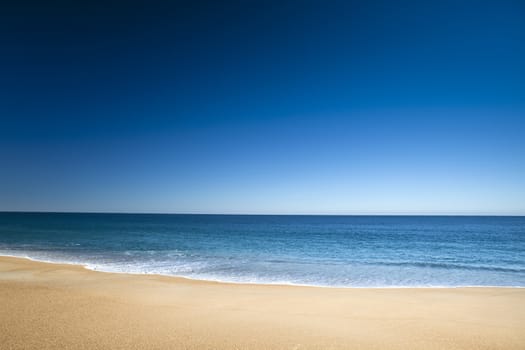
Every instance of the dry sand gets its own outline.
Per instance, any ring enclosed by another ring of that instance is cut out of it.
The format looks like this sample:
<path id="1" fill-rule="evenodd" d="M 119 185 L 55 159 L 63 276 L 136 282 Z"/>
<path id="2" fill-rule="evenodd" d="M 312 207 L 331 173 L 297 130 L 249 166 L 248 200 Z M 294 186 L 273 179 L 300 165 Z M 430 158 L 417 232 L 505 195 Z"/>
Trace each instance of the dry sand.
<path id="1" fill-rule="evenodd" d="M 41 263 L 24 259 L 0 257 L 0 349 L 405 349 L 525 349 L 525 289 L 499 288 L 415 289 L 346 289 L 282 286 L 228 284 L 147 275 L 114 274 L 90 271 L 78 266 Z"/>

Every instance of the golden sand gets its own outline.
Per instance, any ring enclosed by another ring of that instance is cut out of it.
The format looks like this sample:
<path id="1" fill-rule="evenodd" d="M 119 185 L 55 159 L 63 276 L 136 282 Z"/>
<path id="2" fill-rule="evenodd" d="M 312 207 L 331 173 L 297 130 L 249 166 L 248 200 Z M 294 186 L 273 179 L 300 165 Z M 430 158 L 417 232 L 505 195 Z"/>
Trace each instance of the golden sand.
<path id="1" fill-rule="evenodd" d="M 525 349 L 525 289 L 498 288 L 388 289 L 347 289 L 282 286 L 227 284 L 148 275 L 115 274 L 90 271 L 78 266 L 41 263 L 24 259 L 0 257 L 0 349 L 404 349 Z"/>

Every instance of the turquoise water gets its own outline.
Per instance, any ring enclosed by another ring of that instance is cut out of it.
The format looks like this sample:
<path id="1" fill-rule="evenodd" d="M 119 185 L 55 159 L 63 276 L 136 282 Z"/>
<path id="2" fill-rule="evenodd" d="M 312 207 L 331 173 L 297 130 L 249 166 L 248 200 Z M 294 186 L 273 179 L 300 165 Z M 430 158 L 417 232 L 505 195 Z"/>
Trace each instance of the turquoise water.
<path id="1" fill-rule="evenodd" d="M 0 254 L 27 257 L 38 260 L 81 264 L 95 270 L 115 272 L 164 274 L 200 279 L 248 283 L 270 283 L 349 287 L 500 286 L 525 287 L 525 217 L 423 216 L 296 216 L 100 214 L 0 213 Z"/>

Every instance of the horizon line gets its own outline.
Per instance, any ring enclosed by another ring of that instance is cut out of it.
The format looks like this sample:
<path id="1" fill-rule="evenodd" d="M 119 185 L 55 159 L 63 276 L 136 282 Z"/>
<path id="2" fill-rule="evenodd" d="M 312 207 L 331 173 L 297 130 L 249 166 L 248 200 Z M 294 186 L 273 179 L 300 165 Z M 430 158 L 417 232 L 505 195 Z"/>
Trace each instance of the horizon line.
<path id="1" fill-rule="evenodd" d="M 525 214 L 484 214 L 448 213 L 417 213 L 413 214 L 409 213 L 369 213 L 365 214 L 353 213 L 344 214 L 328 213 L 215 213 L 193 212 L 158 212 L 108 211 L 60 211 L 20 210 L 0 210 L 1 214 L 7 213 L 34 214 L 103 214 L 126 215 L 182 215 L 235 216 L 446 216 L 469 217 L 473 216 L 486 217 L 525 217 Z"/>

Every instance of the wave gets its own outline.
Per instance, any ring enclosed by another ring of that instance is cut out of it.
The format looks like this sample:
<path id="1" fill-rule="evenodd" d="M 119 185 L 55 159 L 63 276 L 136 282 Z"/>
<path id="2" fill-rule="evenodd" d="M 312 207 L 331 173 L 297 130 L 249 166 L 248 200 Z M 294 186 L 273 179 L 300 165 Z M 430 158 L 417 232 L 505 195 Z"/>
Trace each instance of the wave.
<path id="1" fill-rule="evenodd" d="M 224 283 L 248 284 L 285 285 L 338 288 L 445 288 L 480 287 L 525 288 L 525 276 L 500 281 L 482 280 L 462 280 L 459 275 L 447 274 L 445 280 L 435 279 L 432 273 L 425 275 L 421 273 L 410 274 L 399 272 L 393 275 L 387 271 L 383 271 L 380 276 L 376 273 L 369 276 L 365 275 L 355 279 L 348 278 L 343 271 L 329 278 L 320 274 L 310 275 L 305 270 L 303 275 L 298 270 L 286 275 L 268 274 L 268 271 L 260 272 L 241 272 L 239 266 L 232 266 L 227 273 L 214 273 L 207 269 L 202 270 L 198 265 L 178 262 L 177 266 L 169 265 L 169 269 L 162 266 L 154 266 L 145 261 L 127 264 L 111 261 L 97 262 L 93 259 L 70 259 L 62 257 L 40 256 L 35 255 L 30 252 L 10 252 L 0 250 L 0 256 L 8 256 L 29 259 L 35 261 L 60 264 L 80 265 L 90 270 L 102 272 L 114 273 L 158 275 Z M 521 274 L 525 271 L 521 269 L 494 267 L 476 267 L 453 264 L 412 262 L 377 262 L 363 265 L 370 266 L 374 265 L 379 266 L 431 268 L 501 272 L 508 272 Z M 352 268 L 351 264 L 345 268 Z M 212 262 L 209 266 L 215 266 Z"/>
<path id="2" fill-rule="evenodd" d="M 409 267 L 431 268 L 448 269 L 470 270 L 487 271 L 504 272 L 517 273 L 525 273 L 525 269 L 517 268 L 512 268 L 493 266 L 468 265 L 464 264 L 440 263 L 430 262 L 373 262 L 369 263 L 363 263 L 369 265 L 388 266 Z"/>

